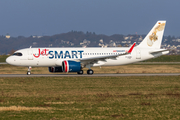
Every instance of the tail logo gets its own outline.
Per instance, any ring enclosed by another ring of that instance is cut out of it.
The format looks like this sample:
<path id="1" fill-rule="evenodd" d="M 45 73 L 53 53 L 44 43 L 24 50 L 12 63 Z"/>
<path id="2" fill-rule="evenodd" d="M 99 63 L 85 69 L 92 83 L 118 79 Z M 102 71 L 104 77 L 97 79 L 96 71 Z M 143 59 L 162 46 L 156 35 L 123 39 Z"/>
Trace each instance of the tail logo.
<path id="1" fill-rule="evenodd" d="M 158 40 L 157 32 L 164 30 L 165 26 L 165 23 L 161 23 L 159 22 L 157 27 L 155 27 L 151 35 L 149 35 L 149 38 L 147 40 L 147 45 L 151 47 L 152 46 L 154 42 Z"/>

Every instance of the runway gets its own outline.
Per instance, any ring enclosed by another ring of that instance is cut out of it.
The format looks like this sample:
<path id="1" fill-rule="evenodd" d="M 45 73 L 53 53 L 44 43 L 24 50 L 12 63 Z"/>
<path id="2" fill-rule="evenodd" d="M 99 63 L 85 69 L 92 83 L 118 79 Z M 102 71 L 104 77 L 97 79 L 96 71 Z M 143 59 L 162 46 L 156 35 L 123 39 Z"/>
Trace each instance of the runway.
<path id="1" fill-rule="evenodd" d="M 29 75 L 23 74 L 0 74 L 0 77 L 116 77 L 131 76 L 180 76 L 180 73 L 152 73 L 154 74 L 148 73 L 144 73 L 140 74 L 97 74 L 89 75 L 85 74 L 81 75 L 75 74 L 33 74 Z"/>

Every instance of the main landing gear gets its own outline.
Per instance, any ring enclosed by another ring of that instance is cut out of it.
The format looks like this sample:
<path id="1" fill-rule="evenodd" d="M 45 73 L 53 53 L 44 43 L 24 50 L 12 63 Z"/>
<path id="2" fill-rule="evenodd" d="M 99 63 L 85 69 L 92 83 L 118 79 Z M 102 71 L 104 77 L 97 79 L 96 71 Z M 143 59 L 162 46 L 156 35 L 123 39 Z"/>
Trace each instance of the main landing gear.
<path id="1" fill-rule="evenodd" d="M 77 72 L 77 74 L 83 74 L 83 70 L 79 70 L 81 71 Z"/>
<path id="2" fill-rule="evenodd" d="M 95 72 L 91 69 L 89 69 L 88 71 L 87 69 L 87 74 L 91 75 Z"/>
<path id="3" fill-rule="evenodd" d="M 89 75 L 91 75 L 95 72 L 91 69 L 91 66 L 93 65 L 89 64 L 85 66 L 88 68 L 87 73 Z"/>
<path id="4" fill-rule="evenodd" d="M 27 75 L 31 75 L 31 66 L 28 67 Z"/>
<path id="5" fill-rule="evenodd" d="M 88 69 L 87 72 L 88 75 L 91 75 L 95 72 L 91 69 Z M 77 74 L 82 75 L 83 74 L 83 70 L 79 70 L 81 71 L 77 72 Z"/>

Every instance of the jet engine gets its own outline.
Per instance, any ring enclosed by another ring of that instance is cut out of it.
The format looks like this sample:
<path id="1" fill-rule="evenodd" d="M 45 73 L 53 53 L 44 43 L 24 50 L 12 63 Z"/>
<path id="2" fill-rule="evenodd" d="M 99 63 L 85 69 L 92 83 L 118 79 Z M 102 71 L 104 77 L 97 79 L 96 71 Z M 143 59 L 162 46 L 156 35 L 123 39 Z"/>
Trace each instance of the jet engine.
<path id="1" fill-rule="evenodd" d="M 81 66 L 80 62 L 73 61 L 69 60 L 66 60 L 62 62 L 62 68 L 63 72 L 67 72 L 65 73 L 70 72 L 79 72 L 81 70 Z"/>
<path id="2" fill-rule="evenodd" d="M 49 67 L 49 72 L 63 72 L 62 67 Z"/>

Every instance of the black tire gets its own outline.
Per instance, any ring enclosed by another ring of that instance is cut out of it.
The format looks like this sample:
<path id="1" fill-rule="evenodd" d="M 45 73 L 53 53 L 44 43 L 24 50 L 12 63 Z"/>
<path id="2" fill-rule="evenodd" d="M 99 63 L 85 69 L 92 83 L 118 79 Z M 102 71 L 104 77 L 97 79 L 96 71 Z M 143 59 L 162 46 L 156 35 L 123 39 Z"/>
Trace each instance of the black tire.
<path id="1" fill-rule="evenodd" d="M 83 70 L 79 70 L 81 71 L 77 72 L 77 74 L 83 74 Z"/>
<path id="2" fill-rule="evenodd" d="M 29 71 L 28 70 L 27 75 L 31 75 L 31 72 Z"/>
<path id="3" fill-rule="evenodd" d="M 88 71 L 87 69 L 87 74 L 91 75 L 95 72 L 91 69 L 89 69 Z"/>

